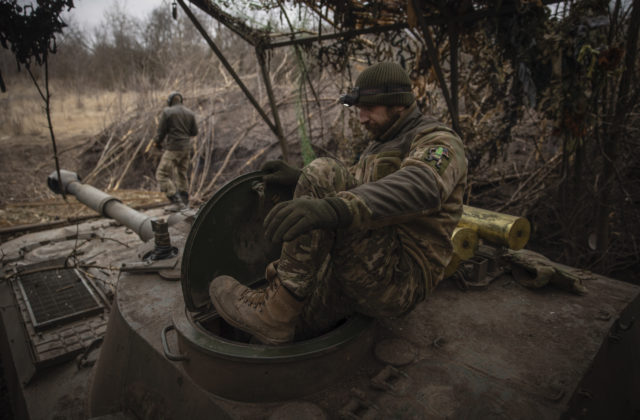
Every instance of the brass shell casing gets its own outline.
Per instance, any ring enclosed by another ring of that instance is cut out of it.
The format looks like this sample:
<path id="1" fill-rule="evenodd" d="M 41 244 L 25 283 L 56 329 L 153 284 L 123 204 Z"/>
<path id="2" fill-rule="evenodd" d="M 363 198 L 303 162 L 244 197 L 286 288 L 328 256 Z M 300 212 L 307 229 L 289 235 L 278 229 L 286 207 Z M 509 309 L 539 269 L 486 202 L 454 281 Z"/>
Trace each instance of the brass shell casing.
<path id="1" fill-rule="evenodd" d="M 461 260 L 466 260 L 474 256 L 478 246 L 478 234 L 473 228 L 457 226 L 454 230 L 451 238 L 453 246 L 453 251 Z"/>
<path id="2" fill-rule="evenodd" d="M 520 250 L 526 245 L 529 239 L 531 230 L 529 221 L 525 218 L 464 205 L 463 208 L 463 213 L 458 226 L 463 227 L 467 227 L 475 230 L 480 238 L 494 244 L 501 245 L 513 250 Z"/>
<path id="3" fill-rule="evenodd" d="M 456 270 L 462 261 L 470 259 L 474 256 L 478 246 L 478 236 L 475 230 L 471 228 L 457 226 L 454 230 L 451 237 L 453 248 L 453 253 L 451 259 L 444 272 L 444 278 L 451 276 Z"/>

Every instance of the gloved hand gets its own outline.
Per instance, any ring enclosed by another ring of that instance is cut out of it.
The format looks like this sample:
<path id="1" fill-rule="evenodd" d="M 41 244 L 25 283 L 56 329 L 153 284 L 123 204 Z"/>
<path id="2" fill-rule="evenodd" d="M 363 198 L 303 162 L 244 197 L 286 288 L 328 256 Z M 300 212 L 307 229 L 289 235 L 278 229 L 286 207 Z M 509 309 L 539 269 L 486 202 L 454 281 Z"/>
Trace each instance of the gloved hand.
<path id="1" fill-rule="evenodd" d="M 290 241 L 307 232 L 314 229 L 325 229 L 330 230 L 350 226 L 353 217 L 346 203 L 338 197 L 329 197 L 324 199 L 304 198 L 298 198 L 277 204 L 266 217 L 264 222 L 265 236 L 275 243 L 279 243 L 283 241 Z"/>
<path id="2" fill-rule="evenodd" d="M 158 142 L 155 142 L 154 140 L 154 145 L 157 150 L 162 151 L 163 149 L 162 144 Z"/>
<path id="3" fill-rule="evenodd" d="M 268 184 L 295 185 L 302 171 L 289 165 L 285 162 L 281 160 L 272 160 L 266 162 L 260 169 L 269 173 L 263 176 L 263 180 Z"/>

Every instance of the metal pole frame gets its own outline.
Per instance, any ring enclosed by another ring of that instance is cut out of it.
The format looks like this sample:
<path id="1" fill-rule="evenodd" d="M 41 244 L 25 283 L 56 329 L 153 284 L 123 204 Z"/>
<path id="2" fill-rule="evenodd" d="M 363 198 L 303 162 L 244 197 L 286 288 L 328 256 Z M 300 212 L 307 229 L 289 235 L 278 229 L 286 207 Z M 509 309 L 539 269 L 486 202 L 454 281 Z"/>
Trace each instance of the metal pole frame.
<path id="1" fill-rule="evenodd" d="M 250 44 L 254 46 L 267 92 L 274 120 L 272 122 L 204 29 L 183 0 L 177 0 L 189 18 L 266 123 L 279 140 L 284 160 L 288 160 L 288 148 L 284 136 L 276 105 L 269 74 L 265 60 L 265 50 L 292 45 L 306 44 L 326 40 L 340 38 L 348 38 L 363 34 L 370 34 L 407 28 L 408 24 L 404 22 L 388 25 L 384 25 L 314 36 L 298 38 L 272 43 L 267 36 L 263 36 L 251 28 L 239 22 L 234 22 L 231 16 L 225 13 L 209 0 L 192 0 L 194 4 L 210 16 L 222 23 Z M 419 6 L 420 2 L 416 0 L 410 0 L 415 11 L 424 36 L 427 52 L 434 68 L 441 89 L 451 115 L 453 129 L 460 134 L 458 107 L 458 72 L 457 68 L 458 38 L 458 27 L 450 28 L 449 32 L 451 43 L 450 47 L 452 56 L 451 69 L 452 74 L 451 93 L 446 83 L 439 61 L 438 52 L 429 30 L 430 25 L 454 24 L 497 16 L 515 11 L 517 6 L 488 8 L 460 16 L 434 16 L 425 18 Z M 561 0 L 540 0 L 545 5 L 559 3 Z"/>
<path id="2" fill-rule="evenodd" d="M 275 124 L 275 134 L 279 141 L 283 156 L 283 161 L 288 162 L 288 147 L 283 131 L 271 83 L 270 77 L 265 58 L 266 53 L 259 45 L 256 49 L 256 54 L 261 70 L 262 75 L 272 112 Z"/>
<path id="3" fill-rule="evenodd" d="M 261 56 L 257 48 L 256 51 L 260 65 L 263 78 L 265 82 L 270 103 L 274 117 L 275 123 L 271 120 L 232 67 L 227 60 L 224 55 L 211 38 L 187 5 L 181 0 L 177 1 L 193 24 L 203 37 L 209 46 L 241 89 L 247 98 L 251 103 L 268 126 L 278 139 L 282 148 L 283 160 L 288 161 L 288 150 L 281 126 L 268 72 L 264 60 L 264 55 Z"/>

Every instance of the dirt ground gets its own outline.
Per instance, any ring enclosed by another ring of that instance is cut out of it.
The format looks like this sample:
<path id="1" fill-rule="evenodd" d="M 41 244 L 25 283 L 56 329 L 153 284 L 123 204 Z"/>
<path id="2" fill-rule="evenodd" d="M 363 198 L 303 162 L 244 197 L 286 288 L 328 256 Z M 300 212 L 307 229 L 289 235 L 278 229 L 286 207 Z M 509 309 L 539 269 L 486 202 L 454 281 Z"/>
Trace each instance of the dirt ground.
<path id="1" fill-rule="evenodd" d="M 13 205 L 53 198 L 54 194 L 49 191 L 46 185 L 46 176 L 55 169 L 51 140 L 43 136 L 38 135 L 34 136 L 30 135 L 13 136 L 5 135 L 0 140 L 0 174 L 4 181 L 0 185 L 0 206 Z M 83 138 L 78 136 L 70 138 L 59 138 L 57 142 L 61 168 L 73 169 L 76 156 L 73 152 L 78 150 L 83 142 Z"/>

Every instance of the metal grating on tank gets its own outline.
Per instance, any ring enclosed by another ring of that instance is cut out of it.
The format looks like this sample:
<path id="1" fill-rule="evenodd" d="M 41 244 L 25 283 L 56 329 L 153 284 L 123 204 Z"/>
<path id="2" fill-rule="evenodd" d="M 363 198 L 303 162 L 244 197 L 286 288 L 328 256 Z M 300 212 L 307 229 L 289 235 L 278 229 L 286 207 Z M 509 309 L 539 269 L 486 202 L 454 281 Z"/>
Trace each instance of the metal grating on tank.
<path id="1" fill-rule="evenodd" d="M 103 312 L 103 306 L 98 298 L 82 277 L 72 268 L 60 268 L 38 272 L 21 274 L 18 279 L 18 284 L 25 301 L 30 318 L 36 331 L 71 321 L 83 317 Z"/>

